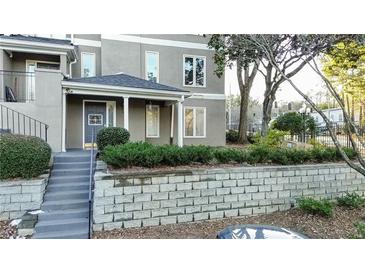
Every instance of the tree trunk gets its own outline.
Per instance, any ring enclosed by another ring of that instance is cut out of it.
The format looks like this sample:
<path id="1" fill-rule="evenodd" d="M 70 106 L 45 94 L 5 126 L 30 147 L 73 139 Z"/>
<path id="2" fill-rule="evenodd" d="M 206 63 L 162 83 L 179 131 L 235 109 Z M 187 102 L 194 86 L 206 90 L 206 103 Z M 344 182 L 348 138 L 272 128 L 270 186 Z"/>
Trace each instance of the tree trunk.
<path id="1" fill-rule="evenodd" d="M 243 144 L 248 143 L 247 134 L 247 125 L 248 123 L 247 118 L 248 106 L 249 96 L 249 92 L 245 91 L 243 92 L 241 92 L 241 98 L 240 111 L 239 130 L 239 138 L 238 142 Z"/>

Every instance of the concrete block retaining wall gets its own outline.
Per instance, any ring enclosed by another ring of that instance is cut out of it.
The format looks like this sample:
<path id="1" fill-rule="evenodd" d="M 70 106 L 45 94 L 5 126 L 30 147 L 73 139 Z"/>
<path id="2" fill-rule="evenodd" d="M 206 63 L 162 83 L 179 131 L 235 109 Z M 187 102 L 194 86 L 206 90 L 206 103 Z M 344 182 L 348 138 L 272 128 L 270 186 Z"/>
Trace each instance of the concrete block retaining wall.
<path id="1" fill-rule="evenodd" d="M 318 165 L 252 167 L 247 167 L 220 169 L 212 169 L 165 174 L 153 175 L 116 176 L 98 172 L 95 176 L 95 185 L 93 209 L 94 231 L 113 229 L 181 223 L 240 216 L 262 214 L 288 209 L 297 204 L 297 199 L 304 196 L 333 199 L 347 192 L 356 192 L 361 195 L 365 196 L 365 178 L 344 164 L 318 164 Z"/>
<path id="2" fill-rule="evenodd" d="M 40 209 L 42 203 L 45 190 L 48 180 L 48 175 L 47 178 L 35 179 L 30 180 L 8 181 L 0 181 L 0 220 L 9 220 L 19 218 L 24 215 L 27 211 L 36 210 Z"/>

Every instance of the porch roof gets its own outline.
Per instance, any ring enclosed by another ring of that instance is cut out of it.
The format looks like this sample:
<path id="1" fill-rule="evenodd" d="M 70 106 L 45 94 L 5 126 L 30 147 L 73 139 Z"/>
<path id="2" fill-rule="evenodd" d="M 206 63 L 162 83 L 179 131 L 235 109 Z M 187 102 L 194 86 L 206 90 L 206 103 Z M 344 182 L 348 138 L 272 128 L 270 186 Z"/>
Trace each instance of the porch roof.
<path id="1" fill-rule="evenodd" d="M 150 81 L 123 73 L 118 74 L 90 77 L 66 79 L 62 81 L 62 87 L 69 91 L 66 93 L 83 94 L 88 94 L 112 96 L 121 96 L 141 98 L 150 98 L 160 96 L 167 98 L 184 96 L 187 97 L 191 96 L 191 92 L 177 88 Z"/>

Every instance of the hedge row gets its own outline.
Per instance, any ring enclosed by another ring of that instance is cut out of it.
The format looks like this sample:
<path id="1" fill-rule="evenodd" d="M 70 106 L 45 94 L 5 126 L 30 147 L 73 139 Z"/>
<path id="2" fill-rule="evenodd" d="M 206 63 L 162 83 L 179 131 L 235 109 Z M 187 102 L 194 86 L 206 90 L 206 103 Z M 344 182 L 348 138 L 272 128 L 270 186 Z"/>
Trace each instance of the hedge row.
<path id="1" fill-rule="evenodd" d="M 8 134 L 2 134 L 0 137 L 0 179 L 17 178 L 29 178 L 36 177 L 44 173 L 45 170 L 48 169 L 51 155 L 51 147 L 44 141 L 37 137 L 24 136 Z"/>
<path id="2" fill-rule="evenodd" d="M 181 147 L 166 145 L 154 145 L 147 143 L 138 143 L 140 142 L 114 146 L 107 146 L 103 151 L 101 155 L 103 161 L 114 167 L 127 167 L 136 166 L 145 167 L 168 166 L 175 166 L 186 165 L 196 163 L 204 164 L 213 163 L 247 163 L 251 164 L 264 163 L 272 163 L 284 165 L 297 164 L 308 162 L 332 162 L 342 160 L 341 156 L 335 148 L 314 148 L 309 150 L 299 149 L 292 149 L 274 148 L 263 145 L 253 145 L 246 149 L 222 148 L 216 148 L 202 145 Z M 351 158 L 355 157 L 354 151 L 350 149 L 346 149 L 347 155 Z"/>

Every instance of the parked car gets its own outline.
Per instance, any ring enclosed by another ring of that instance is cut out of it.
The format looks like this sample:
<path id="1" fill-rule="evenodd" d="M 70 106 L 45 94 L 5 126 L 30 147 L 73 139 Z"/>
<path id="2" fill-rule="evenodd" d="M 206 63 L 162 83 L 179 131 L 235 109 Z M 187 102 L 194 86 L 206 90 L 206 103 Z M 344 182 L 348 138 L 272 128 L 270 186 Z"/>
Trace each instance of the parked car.
<path id="1" fill-rule="evenodd" d="M 308 237 L 302 234 L 284 228 L 266 225 L 236 225 L 234 226 L 230 226 L 221 231 L 217 235 L 217 239 L 308 239 Z"/>

